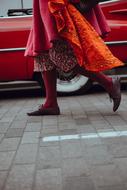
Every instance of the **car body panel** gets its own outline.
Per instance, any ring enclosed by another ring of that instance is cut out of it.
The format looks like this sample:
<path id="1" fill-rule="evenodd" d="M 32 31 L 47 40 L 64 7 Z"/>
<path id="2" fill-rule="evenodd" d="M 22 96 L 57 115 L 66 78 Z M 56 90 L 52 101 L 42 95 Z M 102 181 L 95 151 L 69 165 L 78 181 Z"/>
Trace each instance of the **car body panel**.
<path id="1" fill-rule="evenodd" d="M 19 16 L 15 17 L 6 17 L 0 18 L 0 49 L 3 48 L 14 48 L 19 47 L 17 48 L 25 47 L 28 37 L 29 31 L 31 27 L 32 21 L 32 16 Z"/>
<path id="2" fill-rule="evenodd" d="M 125 63 L 127 62 L 127 25 L 127 0 L 116 0 L 112 1 L 112 0 L 110 1 L 101 3 L 101 7 L 107 19 L 109 25 L 111 29 L 111 31 L 105 40 L 106 41 L 108 46 L 112 53 L 122 61 Z"/>
<path id="3" fill-rule="evenodd" d="M 116 20 L 118 21 L 111 20 L 108 20 L 109 26 L 111 27 L 111 31 L 107 38 L 104 40 L 106 41 L 108 46 L 112 53 L 122 61 L 125 63 L 127 62 L 127 35 L 126 36 L 127 32 L 127 20 L 125 24 L 125 21 Z"/>
<path id="4" fill-rule="evenodd" d="M 103 11 L 105 15 L 108 20 L 122 20 L 127 21 L 127 0 L 113 0 L 109 1 L 101 3 L 101 6 Z"/>
<path id="5" fill-rule="evenodd" d="M 33 59 L 31 58 L 24 57 L 24 53 L 26 44 L 28 37 L 32 21 L 31 16 L 25 17 L 27 16 L 23 17 L 12 17 L 0 18 L 0 81 L 19 80 L 21 80 L 32 79 L 33 73 L 33 69 L 34 65 L 33 63 Z"/>

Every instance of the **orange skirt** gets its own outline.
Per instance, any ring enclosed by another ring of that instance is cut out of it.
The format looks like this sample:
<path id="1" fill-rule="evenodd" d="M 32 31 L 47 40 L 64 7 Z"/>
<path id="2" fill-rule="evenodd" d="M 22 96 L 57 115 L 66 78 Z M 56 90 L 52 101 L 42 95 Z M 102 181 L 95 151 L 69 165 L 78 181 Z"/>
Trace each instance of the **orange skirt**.
<path id="1" fill-rule="evenodd" d="M 79 65 L 90 71 L 98 72 L 107 70 L 111 69 L 115 67 L 122 66 L 123 64 L 120 60 L 113 55 L 97 32 L 95 30 L 79 11 L 71 4 L 66 1 L 62 0 L 49 0 L 48 4 L 50 12 L 54 16 L 56 23 L 57 29 L 60 37 L 61 37 L 68 41 L 73 49 L 75 55 L 77 59 Z"/>

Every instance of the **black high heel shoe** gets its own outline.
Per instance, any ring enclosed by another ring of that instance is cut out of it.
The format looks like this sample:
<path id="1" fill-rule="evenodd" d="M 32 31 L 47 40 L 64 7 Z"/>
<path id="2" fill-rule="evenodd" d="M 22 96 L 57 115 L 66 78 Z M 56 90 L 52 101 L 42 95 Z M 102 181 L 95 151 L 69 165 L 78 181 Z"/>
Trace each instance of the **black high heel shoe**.
<path id="1" fill-rule="evenodd" d="M 111 100 L 113 101 L 113 109 L 114 113 L 119 107 L 121 102 L 121 89 L 120 84 L 120 80 L 117 76 L 117 78 L 113 78 L 112 81 L 112 88 L 109 93 L 110 99 Z"/>

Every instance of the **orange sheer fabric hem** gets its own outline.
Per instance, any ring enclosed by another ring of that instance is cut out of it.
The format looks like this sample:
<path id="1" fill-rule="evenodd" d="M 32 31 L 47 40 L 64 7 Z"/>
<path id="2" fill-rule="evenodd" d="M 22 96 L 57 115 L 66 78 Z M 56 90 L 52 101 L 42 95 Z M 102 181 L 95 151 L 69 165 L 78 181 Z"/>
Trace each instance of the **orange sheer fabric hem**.
<path id="1" fill-rule="evenodd" d="M 64 38 L 65 39 L 70 43 L 72 47 L 78 62 L 78 64 L 88 70 L 97 72 L 111 69 L 118 66 L 122 66 L 123 64 L 121 61 L 114 56 L 112 54 L 101 38 L 94 29 L 88 22 L 73 5 L 63 0 L 49 0 L 48 4 L 50 12 L 54 15 L 56 22 L 57 29 L 59 33 L 60 37 Z"/>

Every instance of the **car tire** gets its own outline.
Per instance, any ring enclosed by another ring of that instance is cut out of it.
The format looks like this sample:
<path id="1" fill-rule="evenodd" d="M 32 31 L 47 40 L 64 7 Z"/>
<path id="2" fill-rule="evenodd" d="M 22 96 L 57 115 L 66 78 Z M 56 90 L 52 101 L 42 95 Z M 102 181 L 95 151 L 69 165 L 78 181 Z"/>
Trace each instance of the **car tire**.
<path id="1" fill-rule="evenodd" d="M 92 87 L 92 82 L 88 78 L 81 75 L 75 75 L 72 73 L 67 73 L 69 74 L 63 73 L 62 74 L 58 74 L 57 79 L 57 93 L 60 95 L 73 95 L 85 93 Z M 45 92 L 44 81 L 43 83 L 42 77 L 40 72 L 35 72 L 34 76 L 34 80 L 38 81 L 38 82 L 41 87 L 43 91 L 44 92 Z"/>
<path id="2" fill-rule="evenodd" d="M 60 73 L 60 78 L 58 74 L 57 81 L 57 90 L 58 94 L 63 94 L 67 95 L 76 94 L 74 95 L 78 94 L 85 93 L 92 87 L 92 81 L 86 77 L 85 77 L 81 75 L 76 75 L 72 72 L 68 73 L 68 74 L 66 73 L 62 73 L 62 76 Z"/>

